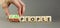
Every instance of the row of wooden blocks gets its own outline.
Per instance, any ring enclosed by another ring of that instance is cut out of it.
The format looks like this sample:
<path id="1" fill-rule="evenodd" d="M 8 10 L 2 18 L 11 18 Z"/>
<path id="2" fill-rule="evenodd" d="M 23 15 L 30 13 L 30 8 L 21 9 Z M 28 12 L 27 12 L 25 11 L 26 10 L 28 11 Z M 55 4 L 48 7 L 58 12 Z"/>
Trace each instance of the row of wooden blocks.
<path id="1" fill-rule="evenodd" d="M 10 15 L 9 17 L 9 21 L 14 22 L 52 22 L 52 17 L 50 16 L 24 16 L 14 15 Z"/>

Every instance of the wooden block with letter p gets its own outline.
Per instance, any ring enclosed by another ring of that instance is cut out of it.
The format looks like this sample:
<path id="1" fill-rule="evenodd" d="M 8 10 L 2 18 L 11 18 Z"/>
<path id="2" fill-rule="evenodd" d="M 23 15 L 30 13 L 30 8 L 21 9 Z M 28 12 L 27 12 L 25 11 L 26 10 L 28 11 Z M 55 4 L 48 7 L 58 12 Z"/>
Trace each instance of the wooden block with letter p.
<path id="1" fill-rule="evenodd" d="M 11 22 L 19 22 L 19 15 L 9 15 L 9 19 L 7 19 Z"/>

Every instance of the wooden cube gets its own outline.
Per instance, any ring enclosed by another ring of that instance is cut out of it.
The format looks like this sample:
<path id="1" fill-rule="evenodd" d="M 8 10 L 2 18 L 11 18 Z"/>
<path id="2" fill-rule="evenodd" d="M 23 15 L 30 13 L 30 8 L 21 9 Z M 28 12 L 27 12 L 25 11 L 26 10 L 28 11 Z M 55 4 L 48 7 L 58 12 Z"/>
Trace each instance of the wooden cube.
<path id="1" fill-rule="evenodd" d="M 19 22 L 19 15 L 9 15 L 9 21 L 12 22 Z"/>

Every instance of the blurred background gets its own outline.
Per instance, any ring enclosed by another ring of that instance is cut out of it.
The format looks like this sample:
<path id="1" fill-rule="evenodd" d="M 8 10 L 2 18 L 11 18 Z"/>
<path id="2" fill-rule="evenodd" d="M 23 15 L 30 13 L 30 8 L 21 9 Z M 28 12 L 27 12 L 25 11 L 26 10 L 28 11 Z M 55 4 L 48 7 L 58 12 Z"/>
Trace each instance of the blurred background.
<path id="1" fill-rule="evenodd" d="M 25 23 L 19 23 L 21 22 L 17 23 L 9 22 L 7 19 L 7 17 L 4 12 L 4 11 L 1 6 L 0 4 L 0 28 L 60 28 L 59 25 L 60 27 L 60 0 L 22 0 L 25 4 L 26 5 L 26 9 L 24 15 L 25 16 L 52 16 L 53 22 L 48 23 L 50 22 L 46 23 L 42 22 L 38 23 L 27 23 L 29 22 Z M 17 14 L 17 7 L 16 9 L 15 5 L 11 4 L 11 6 L 9 8 L 10 14 Z"/>

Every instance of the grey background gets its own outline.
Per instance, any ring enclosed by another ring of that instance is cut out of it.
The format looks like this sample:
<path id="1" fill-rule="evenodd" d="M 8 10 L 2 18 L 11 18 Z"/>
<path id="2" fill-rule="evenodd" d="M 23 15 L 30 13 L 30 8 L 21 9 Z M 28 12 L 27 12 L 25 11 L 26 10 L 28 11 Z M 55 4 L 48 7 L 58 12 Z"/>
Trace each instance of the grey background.
<path id="1" fill-rule="evenodd" d="M 26 5 L 26 10 L 24 16 L 52 16 L 53 22 L 49 23 L 41 23 L 43 22 L 39 23 L 15 23 L 7 21 L 6 17 L 7 19 L 7 17 L 4 12 L 4 11 L 0 5 L 0 28 L 60 28 L 59 25 L 60 27 L 60 0 L 22 0 Z M 9 8 L 10 13 L 13 14 L 17 14 L 17 8 L 13 5 L 12 4 Z"/>

